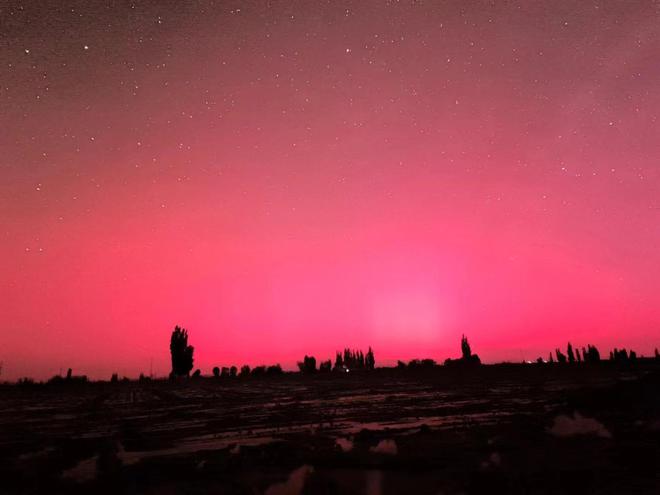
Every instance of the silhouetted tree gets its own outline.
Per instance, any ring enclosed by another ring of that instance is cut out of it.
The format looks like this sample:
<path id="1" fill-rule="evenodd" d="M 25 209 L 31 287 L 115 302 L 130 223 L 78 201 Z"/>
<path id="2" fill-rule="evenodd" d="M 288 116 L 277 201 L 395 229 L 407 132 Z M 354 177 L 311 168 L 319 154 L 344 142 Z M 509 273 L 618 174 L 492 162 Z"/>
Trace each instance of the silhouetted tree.
<path id="1" fill-rule="evenodd" d="M 574 363 L 575 361 L 575 357 L 574 353 L 573 348 L 570 342 L 569 342 L 567 346 L 567 350 L 568 362 L 570 363 Z"/>
<path id="2" fill-rule="evenodd" d="M 194 350 L 193 346 L 188 345 L 188 334 L 186 330 L 178 326 L 176 326 L 171 336 L 170 348 L 172 364 L 172 376 L 188 376 L 193 367 L 193 354 Z"/>
<path id="3" fill-rule="evenodd" d="M 558 363 L 563 364 L 567 362 L 566 354 L 565 356 L 558 347 L 555 351 L 557 361 Z"/>
<path id="4" fill-rule="evenodd" d="M 248 365 L 243 365 L 241 368 L 239 376 L 244 377 L 250 375 L 251 371 L 250 366 Z"/>
<path id="5" fill-rule="evenodd" d="M 544 362 L 543 358 L 542 357 L 538 357 L 536 361 L 537 364 L 543 364 Z"/>
<path id="6" fill-rule="evenodd" d="M 549 356 L 548 362 L 550 363 L 554 363 L 554 359 L 552 353 L 550 353 Z"/>
<path id="7" fill-rule="evenodd" d="M 596 347 L 589 344 L 587 347 L 585 356 L 584 360 L 585 362 L 594 363 L 600 362 L 601 358 L 600 359 L 600 354 L 597 348 Z M 583 353 L 585 352 L 583 347 Z"/>
<path id="8" fill-rule="evenodd" d="M 375 359 L 373 351 L 370 346 L 366 356 L 362 350 L 351 350 L 350 348 L 346 348 L 341 352 L 337 352 L 335 358 L 334 369 L 337 370 L 349 369 L 353 370 L 366 369 L 374 369 L 375 365 Z"/>
<path id="9" fill-rule="evenodd" d="M 397 368 L 400 369 L 405 369 L 406 367 L 406 363 L 400 360 L 398 360 L 397 363 Z"/>
<path id="10" fill-rule="evenodd" d="M 237 376 L 237 367 L 235 366 L 231 366 L 229 371 L 229 375 L 232 379 L 233 378 Z"/>
<path id="11" fill-rule="evenodd" d="M 219 378 L 220 376 L 220 368 L 217 366 L 215 366 L 212 371 L 213 375 L 215 378 Z"/>
<path id="12" fill-rule="evenodd" d="M 309 356 L 305 355 L 303 361 L 297 363 L 300 372 L 309 374 L 316 372 L 316 360 L 313 356 Z"/>
<path id="13" fill-rule="evenodd" d="M 319 372 L 324 372 L 324 373 L 332 371 L 332 362 L 329 358 L 328 360 L 324 361 L 321 362 L 319 366 Z"/>
<path id="14" fill-rule="evenodd" d="M 615 361 L 623 363 L 628 361 L 628 354 L 625 348 L 620 350 L 619 350 L 615 348 L 614 351 L 614 355 Z"/>
<path id="15" fill-rule="evenodd" d="M 221 370 L 221 375 L 219 375 L 223 378 L 228 378 L 230 372 L 229 367 L 222 367 Z"/>
<path id="16" fill-rule="evenodd" d="M 655 358 L 656 360 L 660 360 L 660 352 L 658 351 L 658 347 L 657 349 L 656 347 L 654 352 Z"/>
<path id="17" fill-rule="evenodd" d="M 575 356 L 577 363 L 581 363 L 582 362 L 582 358 L 580 350 L 576 348 L 575 352 Z"/>
<path id="18" fill-rule="evenodd" d="M 66 378 L 67 380 L 71 380 L 72 376 L 72 369 L 70 368 L 69 367 L 67 371 Z"/>
<path id="19" fill-rule="evenodd" d="M 335 370 L 339 370 L 343 368 L 344 364 L 343 358 L 341 352 L 337 351 L 335 360 L 334 367 Z"/>
<path id="20" fill-rule="evenodd" d="M 637 362 L 637 355 L 635 351 L 630 349 L 629 353 L 625 348 L 620 350 L 615 348 L 612 353 L 612 360 L 617 363 L 626 365 L 633 364 Z"/>
<path id="21" fill-rule="evenodd" d="M 192 376 L 192 378 L 200 378 L 201 374 L 201 370 L 200 369 L 196 369 Z"/>
<path id="22" fill-rule="evenodd" d="M 352 367 L 353 361 L 352 357 L 351 352 L 348 348 L 345 348 L 343 354 L 343 366 L 348 368 Z"/>
<path id="23" fill-rule="evenodd" d="M 462 334 L 461 343 L 462 359 L 468 360 L 471 358 L 472 354 L 470 345 L 466 336 Z"/>
<path id="24" fill-rule="evenodd" d="M 365 366 L 367 370 L 374 370 L 375 368 L 375 357 L 373 351 L 371 347 L 369 347 L 368 350 L 367 354 L 365 358 Z"/>
<path id="25" fill-rule="evenodd" d="M 117 383 L 118 381 L 118 375 L 117 373 L 113 373 L 111 377 L 110 383 Z"/>

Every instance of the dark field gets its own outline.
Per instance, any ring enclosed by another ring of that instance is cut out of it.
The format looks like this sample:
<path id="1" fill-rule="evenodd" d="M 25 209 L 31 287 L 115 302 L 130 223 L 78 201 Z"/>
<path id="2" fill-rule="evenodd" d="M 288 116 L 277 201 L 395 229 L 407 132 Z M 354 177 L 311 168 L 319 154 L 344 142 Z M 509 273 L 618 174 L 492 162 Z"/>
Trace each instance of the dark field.
<path id="1" fill-rule="evenodd" d="M 607 363 L 580 366 L 516 365 L 485 366 L 469 371 L 442 369 L 411 371 L 383 369 L 372 372 L 305 376 L 299 374 L 247 379 L 202 379 L 173 383 L 167 381 L 0 387 L 0 493 L 120 493 L 309 494 L 570 493 L 660 493 L 660 366 L 654 361 L 642 361 L 633 369 L 619 369 Z"/>

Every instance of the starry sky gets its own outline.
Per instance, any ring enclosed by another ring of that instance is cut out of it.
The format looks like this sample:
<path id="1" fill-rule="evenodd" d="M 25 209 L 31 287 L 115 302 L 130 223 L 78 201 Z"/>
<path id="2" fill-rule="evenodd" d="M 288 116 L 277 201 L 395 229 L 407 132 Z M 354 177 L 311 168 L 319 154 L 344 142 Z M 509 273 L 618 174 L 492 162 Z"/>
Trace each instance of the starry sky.
<path id="1" fill-rule="evenodd" d="M 380 365 L 419 356 L 441 360 L 459 353 L 459 336 L 465 332 L 484 361 L 533 359 L 570 340 L 576 345 L 626 346 L 648 355 L 660 342 L 660 2 L 647 0 L 228 1 L 0 1 L 0 308 L 4 329 L 0 334 L 1 378 L 48 377 L 66 368 L 95 377 L 169 371 L 169 335 L 175 323 L 188 328 L 198 367 L 281 362 L 288 369 L 307 352 L 324 359 L 340 348 L 373 346 Z"/>

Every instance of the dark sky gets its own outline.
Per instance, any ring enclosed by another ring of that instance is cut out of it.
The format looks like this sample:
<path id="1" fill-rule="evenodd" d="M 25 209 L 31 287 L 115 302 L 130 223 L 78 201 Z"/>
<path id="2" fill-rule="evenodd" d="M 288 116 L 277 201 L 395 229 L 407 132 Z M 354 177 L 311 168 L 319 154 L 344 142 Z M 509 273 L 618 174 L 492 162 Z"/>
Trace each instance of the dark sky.
<path id="1" fill-rule="evenodd" d="M 93 376 L 146 371 L 152 360 L 156 373 L 168 372 L 168 335 L 175 323 L 188 327 L 199 367 L 279 361 L 288 368 L 306 352 L 328 358 L 338 347 L 372 345 L 380 362 L 413 357 L 443 358 L 457 354 L 460 335 L 465 332 L 485 360 L 534 358 L 566 343 L 631 346 L 647 354 L 660 342 L 660 4 L 656 1 L 561 1 L 131 2 L 58 1 L 0 2 L 0 309 L 6 330 L 0 333 L 4 377 L 47 376 L 69 366 Z"/>

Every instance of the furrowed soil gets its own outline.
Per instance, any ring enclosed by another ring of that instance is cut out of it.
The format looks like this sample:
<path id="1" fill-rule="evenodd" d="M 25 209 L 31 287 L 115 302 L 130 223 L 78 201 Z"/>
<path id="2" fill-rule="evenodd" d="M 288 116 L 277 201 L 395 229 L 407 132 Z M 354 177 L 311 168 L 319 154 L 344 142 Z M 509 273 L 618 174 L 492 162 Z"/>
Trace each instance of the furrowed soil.
<path id="1" fill-rule="evenodd" d="M 571 366 L 549 365 L 497 365 L 468 370 L 437 368 L 425 370 L 380 369 L 370 372 L 232 378 L 202 378 L 172 382 L 164 380 L 137 382 L 0 386 L 0 494 L 44 493 L 219 494 L 326 494 L 581 493 L 660 493 L 660 362 L 643 359 L 636 367 L 623 368 L 607 363 Z"/>

